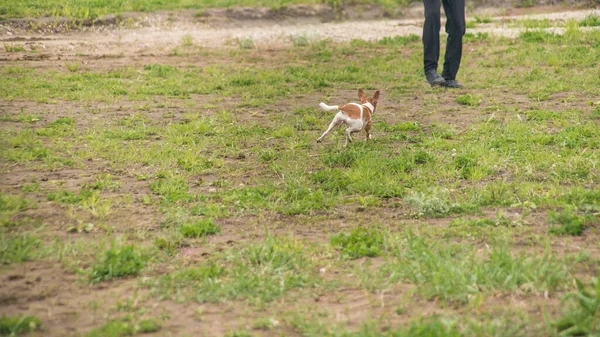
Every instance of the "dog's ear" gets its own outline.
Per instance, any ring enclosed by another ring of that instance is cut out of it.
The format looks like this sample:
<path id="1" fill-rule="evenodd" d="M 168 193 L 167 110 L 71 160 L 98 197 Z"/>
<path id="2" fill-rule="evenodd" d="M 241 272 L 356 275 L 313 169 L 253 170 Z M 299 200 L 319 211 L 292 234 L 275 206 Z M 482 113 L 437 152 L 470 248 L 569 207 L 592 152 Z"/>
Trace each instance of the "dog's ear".
<path id="1" fill-rule="evenodd" d="M 362 101 L 365 99 L 366 99 L 366 95 L 362 89 L 358 89 L 358 98 L 361 102 Z"/>
<path id="2" fill-rule="evenodd" d="M 380 95 L 380 91 L 378 90 L 377 90 L 374 95 L 373 98 L 373 100 L 377 101 L 378 100 Z"/>

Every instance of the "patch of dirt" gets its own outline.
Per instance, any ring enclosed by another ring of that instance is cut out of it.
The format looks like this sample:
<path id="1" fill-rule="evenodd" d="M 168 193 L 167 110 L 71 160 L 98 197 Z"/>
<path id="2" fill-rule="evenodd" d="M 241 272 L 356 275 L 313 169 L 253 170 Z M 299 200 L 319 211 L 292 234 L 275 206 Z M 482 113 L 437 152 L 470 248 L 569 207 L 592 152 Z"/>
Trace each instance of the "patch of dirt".
<path id="1" fill-rule="evenodd" d="M 109 282 L 99 286 L 90 287 L 84 284 L 79 284 L 77 275 L 65 270 L 57 264 L 41 262 L 31 262 L 13 266 L 11 270 L 0 273 L 0 279 L 3 286 L 0 289 L 0 315 L 33 315 L 37 317 L 43 322 L 42 329 L 33 336 L 70 336 L 83 333 L 104 323 L 106 308 L 114 308 L 117 302 L 122 300 L 134 292 L 135 280 L 121 280 L 117 282 Z"/>

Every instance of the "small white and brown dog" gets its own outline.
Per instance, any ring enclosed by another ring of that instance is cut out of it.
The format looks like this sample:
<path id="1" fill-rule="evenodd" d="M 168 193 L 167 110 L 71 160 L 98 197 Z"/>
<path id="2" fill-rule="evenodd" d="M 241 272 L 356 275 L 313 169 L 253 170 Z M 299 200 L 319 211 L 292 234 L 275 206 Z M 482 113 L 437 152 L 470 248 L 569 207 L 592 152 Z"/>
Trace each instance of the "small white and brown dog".
<path id="1" fill-rule="evenodd" d="M 379 91 L 376 91 L 372 98 L 368 98 L 362 89 L 358 89 L 358 98 L 361 103 L 350 103 L 340 106 L 329 106 L 322 102 L 319 105 L 323 111 L 327 111 L 338 110 L 338 111 L 328 128 L 317 140 L 317 142 L 321 142 L 326 135 L 338 124 L 345 124 L 349 127 L 345 131 L 346 137 L 346 141 L 344 146 L 348 146 L 348 142 L 352 142 L 352 134 L 362 131 L 364 129 L 366 132 L 366 139 L 368 140 L 372 138 L 370 132 L 372 124 L 372 116 L 374 115 L 379 97 Z"/>

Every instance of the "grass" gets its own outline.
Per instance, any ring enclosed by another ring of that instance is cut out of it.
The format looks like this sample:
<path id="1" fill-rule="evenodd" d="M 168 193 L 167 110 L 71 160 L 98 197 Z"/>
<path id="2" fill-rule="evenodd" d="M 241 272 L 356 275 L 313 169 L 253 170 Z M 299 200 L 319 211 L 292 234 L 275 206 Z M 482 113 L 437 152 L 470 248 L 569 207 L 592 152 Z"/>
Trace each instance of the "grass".
<path id="1" fill-rule="evenodd" d="M 40 247 L 40 240 L 34 236 L 28 233 L 18 234 L 16 235 L 8 233 L 5 231 L 0 231 L 0 263 L 5 264 L 19 263 L 32 260 L 38 256 L 39 252 L 38 248 Z"/>
<path id="2" fill-rule="evenodd" d="M 380 256 L 384 247 L 384 236 L 380 229 L 375 227 L 369 228 L 356 228 L 347 234 L 342 232 L 332 236 L 330 242 L 332 246 L 341 248 L 343 257 L 347 257 L 352 259 L 356 259 L 362 257 L 373 257 Z"/>
<path id="3" fill-rule="evenodd" d="M 598 189 L 600 146 L 597 73 L 592 71 L 600 55 L 600 33 L 567 22 L 562 36 L 538 29 L 556 22 L 530 22 L 528 30 L 513 40 L 489 34 L 467 34 L 469 53 L 464 54 L 458 79 L 468 85 L 462 92 L 429 88 L 422 77 L 421 41 L 416 35 L 339 43 L 298 38 L 277 49 L 244 48 L 235 41 L 225 49 L 198 48 L 190 34 L 177 41 L 177 55 L 166 49 L 138 62 L 104 62 L 101 68 L 80 54 L 75 70 L 17 61 L 0 68 L 0 97 L 6 104 L 2 124 L 0 163 L 5 176 L 0 197 L 0 273 L 16 286 L 33 278 L 43 267 L 62 268 L 52 276 L 64 283 L 63 273 L 81 272 L 86 280 L 76 288 L 99 297 L 109 288 L 118 293 L 126 287 L 128 296 L 118 311 L 104 302 L 73 304 L 81 314 L 106 318 L 81 335 L 133 335 L 158 328 L 142 320 L 152 316 L 165 333 L 181 334 L 176 314 L 204 332 L 216 320 L 231 322 L 220 333 L 322 336 L 550 336 L 591 330 L 596 311 L 584 307 L 593 300 L 591 275 L 596 275 L 600 193 Z M 356 88 L 384 93 L 373 122 L 373 141 L 365 142 L 363 133 L 345 149 L 343 130 L 337 129 L 321 144 L 315 142 L 333 116 L 318 109 L 318 101 L 337 105 L 355 99 Z M 33 294 L 17 292 L 18 298 L 30 298 Z M 20 280 L 20 269 L 32 275 Z M 557 300 L 570 293 L 563 305 Z M 114 237 L 127 237 L 121 244 Z"/>
<path id="4" fill-rule="evenodd" d="M 37 317 L 31 316 L 7 316 L 3 315 L 0 318 L 0 336 L 15 336 L 27 334 L 35 331 L 40 329 L 41 325 L 41 321 Z"/>
<path id="5" fill-rule="evenodd" d="M 114 247 L 106 250 L 101 258 L 97 263 L 93 265 L 89 274 L 89 281 L 93 283 L 97 283 L 130 275 L 138 275 L 143 269 L 146 263 L 146 258 L 132 245 L 126 245 L 128 246 Z"/>
<path id="6" fill-rule="evenodd" d="M 591 291 L 581 281 L 577 280 L 577 291 L 566 295 L 562 301 L 568 304 L 562 317 L 552 323 L 561 336 L 592 336 L 598 333 L 597 316 L 600 310 L 600 286 L 597 278 L 594 278 L 591 283 L 592 287 Z"/>
<path id="7" fill-rule="evenodd" d="M 155 319 L 147 319 L 136 321 L 126 318 L 125 319 L 109 321 L 104 325 L 94 329 L 85 335 L 87 337 L 124 337 L 129 336 L 142 335 L 146 333 L 157 332 L 161 330 L 161 326 Z"/>
<path id="8" fill-rule="evenodd" d="M 205 219 L 203 220 L 199 220 L 195 222 L 191 223 L 185 223 L 181 225 L 180 230 L 181 234 L 185 237 L 198 238 L 203 236 L 210 235 L 218 234 L 222 229 L 217 225 L 215 225 L 213 221 L 209 219 Z"/>

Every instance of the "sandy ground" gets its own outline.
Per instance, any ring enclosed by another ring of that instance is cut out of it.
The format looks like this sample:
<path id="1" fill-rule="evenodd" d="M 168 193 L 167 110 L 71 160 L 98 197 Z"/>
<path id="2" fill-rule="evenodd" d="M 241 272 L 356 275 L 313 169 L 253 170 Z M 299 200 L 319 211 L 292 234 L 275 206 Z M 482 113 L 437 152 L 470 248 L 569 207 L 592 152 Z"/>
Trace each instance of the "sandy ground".
<path id="1" fill-rule="evenodd" d="M 253 40 L 254 46 L 269 48 L 291 46 L 295 38 L 304 37 L 309 41 L 329 39 L 336 41 L 350 41 L 354 39 L 377 40 L 385 37 L 414 34 L 421 36 L 422 19 L 384 20 L 297 24 L 282 24 L 275 21 L 264 21 L 248 22 L 242 27 L 213 26 L 205 23 L 196 23 L 185 20 L 178 21 L 159 16 L 145 19 L 145 27 L 138 28 L 108 27 L 99 27 L 82 32 L 60 33 L 39 33 L 0 25 L 0 43 L 33 44 L 42 51 L 48 47 L 54 47 L 63 52 L 70 50 L 76 52 L 80 49 L 88 51 L 93 50 L 99 53 L 106 53 L 113 49 L 118 49 L 120 53 L 127 54 L 127 50 L 133 53 L 144 53 L 173 48 L 181 44 L 184 37 L 188 36 L 192 38 L 194 44 L 204 48 L 236 46 L 239 40 Z M 581 20 L 591 14 L 600 15 L 600 9 L 570 10 L 560 7 L 554 13 L 502 16 L 491 16 L 487 14 L 480 14 L 492 19 L 492 23 L 478 24 L 475 29 L 468 28 L 467 33 L 489 33 L 502 36 L 515 37 L 526 28 L 518 28 L 507 23 L 516 20 L 539 20 L 543 19 L 564 21 L 573 20 Z M 553 28 L 555 32 L 561 34 L 565 29 Z M 472 14 L 467 20 L 474 20 L 476 14 Z"/>

